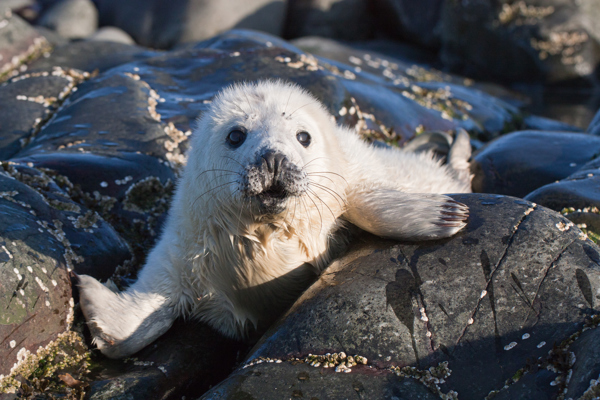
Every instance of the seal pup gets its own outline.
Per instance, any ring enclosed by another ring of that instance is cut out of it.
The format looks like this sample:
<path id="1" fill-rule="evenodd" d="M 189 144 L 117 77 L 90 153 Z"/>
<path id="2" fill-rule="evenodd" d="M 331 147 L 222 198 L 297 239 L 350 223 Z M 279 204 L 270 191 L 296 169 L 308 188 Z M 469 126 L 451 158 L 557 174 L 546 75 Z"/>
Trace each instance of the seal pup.
<path id="1" fill-rule="evenodd" d="M 79 276 L 80 304 L 97 347 L 108 357 L 117 358 L 135 353 L 163 334 L 179 315 L 203 320 L 226 336 L 241 338 L 251 328 L 272 320 L 330 263 L 334 253 L 347 242 L 345 225 L 350 223 L 381 237 L 415 241 L 450 237 L 466 225 L 468 207 L 440 193 L 471 192 L 468 158 L 471 152 L 468 135 L 463 131 L 456 136 L 444 165 L 430 153 L 412 153 L 369 145 L 350 129 L 339 126 L 321 103 L 298 86 L 278 81 L 263 81 L 253 84 L 236 84 L 221 91 L 198 122 L 191 139 L 188 161 L 176 190 L 163 232 L 136 281 L 124 292 L 116 293 L 90 276 Z"/>

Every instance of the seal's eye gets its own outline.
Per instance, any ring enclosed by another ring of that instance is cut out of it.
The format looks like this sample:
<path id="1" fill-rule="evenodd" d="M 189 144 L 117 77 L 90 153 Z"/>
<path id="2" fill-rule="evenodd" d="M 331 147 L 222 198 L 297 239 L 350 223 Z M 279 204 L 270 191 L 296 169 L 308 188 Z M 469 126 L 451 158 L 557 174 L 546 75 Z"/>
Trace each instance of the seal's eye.
<path id="1" fill-rule="evenodd" d="M 240 146 L 245 140 L 247 135 L 246 134 L 246 133 L 238 129 L 236 129 L 231 131 L 227 137 L 226 141 L 231 147 L 236 148 Z"/>
<path id="2" fill-rule="evenodd" d="M 310 145 L 311 141 L 311 137 L 309 133 L 305 131 L 300 131 L 302 132 L 297 133 L 296 137 L 299 142 L 305 147 L 307 147 Z"/>

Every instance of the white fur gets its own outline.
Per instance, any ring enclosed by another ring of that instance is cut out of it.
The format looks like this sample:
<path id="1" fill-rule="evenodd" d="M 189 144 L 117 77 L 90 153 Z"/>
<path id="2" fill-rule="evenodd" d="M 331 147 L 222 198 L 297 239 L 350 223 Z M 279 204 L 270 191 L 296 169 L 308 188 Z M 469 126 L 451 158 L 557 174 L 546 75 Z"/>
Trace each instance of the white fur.
<path id="1" fill-rule="evenodd" d="M 417 240 L 451 236 L 464 226 L 467 208 L 438 193 L 470 192 L 470 178 L 467 161 L 470 155 L 469 141 L 464 132 L 457 136 L 445 166 L 428 153 L 418 154 L 373 147 L 364 142 L 351 130 L 338 126 L 320 103 L 297 86 L 275 81 L 235 85 L 221 92 L 199 121 L 193 135 L 186 168 L 177 189 L 162 236 L 139 275 L 139 280 L 123 293 L 114 293 L 90 277 L 81 276 L 81 305 L 98 347 L 109 357 L 121 357 L 134 353 L 162 334 L 178 316 L 191 316 L 206 321 L 225 335 L 242 337 L 248 328 L 270 320 L 320 272 L 329 264 L 334 251 L 345 243 L 344 220 L 379 235 L 398 239 Z M 284 211 L 277 215 L 263 215 L 254 203 L 243 194 L 242 181 L 247 169 L 265 149 L 280 152 L 304 171 L 309 179 L 308 190 L 300 196 L 288 198 Z M 236 126 L 248 130 L 247 140 L 237 149 L 228 148 L 225 138 Z M 306 148 L 295 139 L 298 131 L 310 132 L 312 143 Z"/>

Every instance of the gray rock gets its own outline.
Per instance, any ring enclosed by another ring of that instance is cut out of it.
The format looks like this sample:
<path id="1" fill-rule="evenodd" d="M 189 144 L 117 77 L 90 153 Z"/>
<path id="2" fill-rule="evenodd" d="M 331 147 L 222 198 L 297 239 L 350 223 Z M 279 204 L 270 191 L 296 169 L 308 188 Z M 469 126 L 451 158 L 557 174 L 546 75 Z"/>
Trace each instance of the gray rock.
<path id="1" fill-rule="evenodd" d="M 394 38 L 419 44 L 426 47 L 435 48 L 439 47 L 440 43 L 440 20 L 444 0 L 429 0 L 423 1 L 401 0 L 377 0 L 374 5 L 378 26 L 389 35 Z"/>
<path id="2" fill-rule="evenodd" d="M 277 35 L 281 34 L 285 13 L 286 2 L 282 0 L 153 0 L 132 0 L 125 2 L 118 0 L 95 0 L 100 14 L 100 21 L 101 25 L 115 26 L 121 28 L 134 38 L 136 42 L 144 46 L 163 49 L 169 48 L 177 44 L 201 40 L 209 38 L 232 28 L 254 29 Z"/>
<path id="3" fill-rule="evenodd" d="M 42 125 L 60 105 L 73 88 L 84 79 L 83 74 L 77 72 L 56 69 L 53 74 L 49 72 L 42 72 L 18 77 L 12 79 L 0 86 L 0 119 L 2 123 L 2 132 L 0 136 L 0 160 L 7 160 L 28 144 L 31 136 L 36 134 Z"/>
<path id="4" fill-rule="evenodd" d="M 592 23 L 590 17 L 600 12 L 600 4 L 591 0 L 580 2 L 566 2 L 562 0 L 550 0 L 542 3 L 531 0 L 510 2 L 445 2 L 442 14 L 442 44 L 441 59 L 445 66 L 456 72 L 479 78 L 484 77 L 502 81 L 541 82 L 553 83 L 578 80 L 594 86 L 598 80 L 599 38 L 597 24 Z"/>
<path id="5" fill-rule="evenodd" d="M 91 0 L 62 0 L 50 6 L 40 17 L 38 24 L 54 31 L 64 38 L 73 39 L 78 39 L 87 37 L 93 34 L 98 28 L 98 11 Z"/>
<path id="6" fill-rule="evenodd" d="M 375 29 L 373 17 L 368 2 L 361 0 L 289 0 L 287 8 L 287 18 L 284 30 L 284 38 L 296 38 L 306 36 L 315 36 L 345 40 L 364 40 L 373 38 Z"/>
<path id="7" fill-rule="evenodd" d="M 131 36 L 121 29 L 116 27 L 102 27 L 87 39 L 93 41 L 103 41 L 114 42 L 133 45 L 135 42 Z"/>
<path id="8" fill-rule="evenodd" d="M 0 24 L 4 26 L 0 31 L 0 81 L 3 81 L 19 73 L 20 68 L 26 69 L 25 63 L 35 59 L 49 50 L 50 46 L 47 40 L 26 22 L 24 20 L 8 11 L 1 11 L 0 18 Z"/>
<path id="9" fill-rule="evenodd" d="M 96 71 L 101 72 L 116 66 L 130 62 L 157 56 L 160 52 L 149 50 L 143 47 L 114 42 L 92 41 L 84 40 L 86 41 L 79 41 L 56 47 L 52 53 L 47 57 L 40 58 L 32 62 L 29 66 L 29 71 L 33 72 L 48 71 L 57 66 L 67 70 L 72 68 L 92 73 Z"/>
<path id="10" fill-rule="evenodd" d="M 530 115 L 525 117 L 523 123 L 523 128 L 528 130 L 551 131 L 574 132 L 584 132 L 581 128 L 559 121 L 535 115 Z"/>
<path id="11" fill-rule="evenodd" d="M 69 44 L 69 40 L 59 35 L 54 31 L 39 25 L 35 27 L 36 31 L 46 39 L 54 48 L 63 46 Z M 51 54 L 48 51 L 47 55 Z"/>
<path id="12" fill-rule="evenodd" d="M 587 130 L 587 134 L 588 133 L 598 136 L 600 135 L 600 111 L 598 111 L 598 112 L 593 119 L 589 126 Z"/>
<path id="13" fill-rule="evenodd" d="M 581 168 L 600 153 L 600 139 L 594 136 L 578 133 L 564 132 L 521 131 L 505 135 L 491 142 L 474 154 L 471 168 L 474 175 L 472 185 L 475 192 L 506 194 L 521 197 L 547 184 L 566 178 Z M 541 204 L 554 208 L 542 202 Z"/>
<path id="14" fill-rule="evenodd" d="M 154 343 L 136 354 L 134 359 L 104 363 L 87 393 L 90 399 L 105 399 L 124 398 L 140 399 L 165 398 L 169 399 L 194 398 L 204 393 L 213 385 L 226 378 L 231 371 L 231 366 L 239 360 L 239 354 L 245 354 L 248 350 L 248 345 L 225 338 L 206 325 L 195 322 L 176 321 L 173 327 Z"/>
<path id="15" fill-rule="evenodd" d="M 0 262 L 0 275 L 2 283 L 0 290 L 0 377 L 0 387 L 3 392 L 12 386 L 10 375 L 22 368 L 31 373 L 31 367 L 26 367 L 30 357 L 43 353 L 43 349 L 68 335 L 74 320 L 74 306 L 69 275 L 71 271 L 94 275 L 101 279 L 106 279 L 112 275 L 117 265 L 122 264 L 131 257 L 128 246 L 113 229 L 98 214 L 71 200 L 68 194 L 58 186 L 50 176 L 34 168 L 3 162 L 0 166 Z"/>
<path id="16" fill-rule="evenodd" d="M 11 10 L 18 10 L 23 8 L 32 6 L 36 4 L 36 0 L 0 0 L 0 13 L 4 13 L 6 9 Z"/>
<path id="17" fill-rule="evenodd" d="M 595 294 L 600 287 L 600 250 L 564 217 L 547 209 L 519 199 L 502 196 L 473 194 L 453 196 L 470 207 L 471 217 L 465 230 L 446 240 L 418 243 L 397 243 L 365 238 L 353 244 L 351 252 L 330 266 L 278 322 L 273 325 L 251 352 L 243 366 L 222 383 L 204 395 L 203 399 L 232 398 L 242 396 L 267 399 L 289 397 L 298 389 L 305 396 L 323 396 L 332 393 L 348 396 L 355 391 L 362 391 L 360 398 L 386 398 L 392 393 L 399 398 L 412 398 L 416 385 L 423 384 L 435 395 L 457 393 L 460 399 L 481 399 L 494 392 L 510 392 L 514 398 L 527 398 L 532 393 L 542 392 L 553 398 L 563 389 L 572 390 L 574 399 L 582 395 L 583 387 L 565 383 L 572 370 L 584 379 L 593 373 L 582 372 L 586 366 L 600 363 L 594 342 L 581 340 L 587 331 L 597 326 L 600 303 Z M 341 357 L 362 355 L 368 359 L 367 366 L 359 364 L 347 374 L 333 372 Z M 522 387 L 514 383 L 524 376 L 533 376 L 541 370 L 547 371 L 538 378 L 523 382 Z M 576 371 L 568 355 L 574 350 L 581 367 Z M 563 378 L 556 386 L 549 384 L 558 377 Z"/>

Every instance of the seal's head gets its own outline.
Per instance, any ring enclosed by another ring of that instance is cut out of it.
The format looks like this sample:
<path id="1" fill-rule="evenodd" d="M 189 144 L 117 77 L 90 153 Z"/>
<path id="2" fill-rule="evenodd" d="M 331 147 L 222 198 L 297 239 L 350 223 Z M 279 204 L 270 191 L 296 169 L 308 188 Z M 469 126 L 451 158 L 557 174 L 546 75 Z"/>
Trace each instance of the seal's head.
<path id="1" fill-rule="evenodd" d="M 198 196 L 209 196 L 216 199 L 215 206 L 222 210 L 227 210 L 237 218 L 250 217 L 271 218 L 288 214 L 290 208 L 312 208 L 313 203 L 322 204 L 331 209 L 336 208 L 340 202 L 340 171 L 342 167 L 336 153 L 339 148 L 333 119 L 320 102 L 298 86 L 278 81 L 269 81 L 253 84 L 236 84 L 225 89 L 215 98 L 209 110 L 203 114 L 194 133 L 188 168 L 197 173 Z"/>

